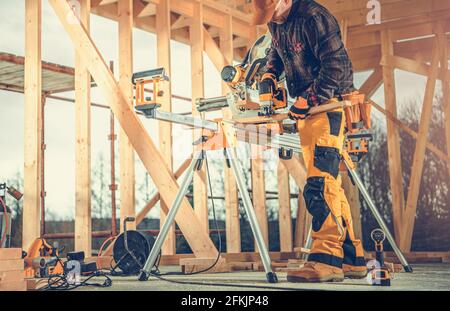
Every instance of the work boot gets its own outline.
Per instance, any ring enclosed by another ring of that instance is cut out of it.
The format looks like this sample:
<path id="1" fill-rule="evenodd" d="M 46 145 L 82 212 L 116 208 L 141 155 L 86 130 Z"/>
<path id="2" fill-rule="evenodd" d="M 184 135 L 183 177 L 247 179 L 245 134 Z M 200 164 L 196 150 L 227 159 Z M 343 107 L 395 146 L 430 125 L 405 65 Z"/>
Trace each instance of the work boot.
<path id="1" fill-rule="evenodd" d="M 368 272 L 366 266 L 353 266 L 345 264 L 343 264 L 343 270 L 345 278 L 356 279 L 361 279 L 366 277 Z"/>
<path id="2" fill-rule="evenodd" d="M 287 281 L 297 283 L 307 283 L 330 282 L 340 282 L 344 280 L 344 274 L 342 269 L 340 268 L 317 262 L 306 262 L 305 265 L 297 270 L 292 270 L 288 271 L 287 276 Z"/>

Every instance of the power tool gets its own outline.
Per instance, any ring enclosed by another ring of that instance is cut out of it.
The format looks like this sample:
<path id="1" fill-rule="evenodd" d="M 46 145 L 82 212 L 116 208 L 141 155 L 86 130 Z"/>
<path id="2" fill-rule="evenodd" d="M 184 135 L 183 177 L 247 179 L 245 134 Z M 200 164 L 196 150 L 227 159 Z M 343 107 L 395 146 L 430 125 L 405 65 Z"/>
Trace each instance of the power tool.
<path id="1" fill-rule="evenodd" d="M 376 229 L 371 232 L 371 237 L 375 244 L 375 248 L 376 260 L 375 267 L 373 267 L 369 275 L 370 281 L 373 286 L 391 286 L 391 276 L 390 272 L 386 266 L 384 260 L 384 250 L 383 243 L 385 239 L 385 234 L 383 230 L 379 229 Z"/>
<path id="2" fill-rule="evenodd" d="M 43 278 L 48 277 L 52 275 L 61 274 L 64 272 L 64 267 L 62 262 L 59 258 L 60 251 L 59 246 L 56 242 L 51 246 L 46 240 L 42 238 L 37 238 L 31 245 L 28 250 L 24 259 L 25 267 L 25 276 L 31 278 L 35 277 L 39 278 Z"/>

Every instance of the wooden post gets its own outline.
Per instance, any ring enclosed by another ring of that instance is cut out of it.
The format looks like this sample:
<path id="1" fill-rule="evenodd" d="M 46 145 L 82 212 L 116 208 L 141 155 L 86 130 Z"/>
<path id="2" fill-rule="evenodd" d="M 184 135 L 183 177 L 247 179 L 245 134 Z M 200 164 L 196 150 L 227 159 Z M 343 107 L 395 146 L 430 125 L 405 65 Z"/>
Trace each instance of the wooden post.
<path id="1" fill-rule="evenodd" d="M 225 198 L 226 220 L 226 247 L 228 253 L 241 253 L 241 242 L 239 212 L 239 204 L 236 180 L 232 169 L 227 166 L 225 160 L 224 165 L 224 186 Z M 234 53 L 233 43 L 232 16 L 228 15 L 226 19 L 226 23 L 224 28 L 220 30 L 220 49 L 228 64 L 232 64 Z M 229 108 L 223 108 L 222 113 L 224 118 L 231 118 L 231 112 Z M 222 82 L 222 93 L 225 94 L 230 91 L 228 85 L 224 82 Z"/>
<path id="2" fill-rule="evenodd" d="M 133 64 L 133 0 L 119 0 L 118 5 L 119 35 L 119 75 L 120 73 L 119 85 L 128 102 L 129 106 L 133 108 L 133 88 L 132 84 Z M 135 217 L 135 169 L 134 150 L 126 134 L 122 127 L 119 137 L 119 149 L 120 153 L 119 157 L 120 165 L 120 183 L 119 187 L 120 195 L 120 230 L 123 231 L 123 222 L 126 217 Z M 135 222 L 131 222 L 126 227 L 131 230 L 136 228 Z"/>
<path id="3" fill-rule="evenodd" d="M 448 63 L 448 54 L 449 50 L 448 47 L 447 36 L 445 30 L 446 23 L 441 22 L 437 29 L 438 31 L 437 36 L 439 44 L 440 52 L 440 64 L 443 78 L 442 83 L 442 87 L 443 99 L 442 97 L 444 116 L 444 123 L 446 139 L 447 151 L 447 155 L 450 155 L 450 88 L 449 81 L 447 73 L 449 68 Z M 450 177 L 450 162 L 447 162 L 449 179 Z"/>
<path id="4" fill-rule="evenodd" d="M 42 154 L 40 136 L 41 112 L 42 98 L 41 63 L 41 0 L 26 0 L 25 5 L 25 71 L 24 76 L 25 82 L 24 92 L 25 96 L 24 113 L 24 195 L 22 248 L 27 250 L 33 241 L 40 236 L 40 163 Z"/>
<path id="5" fill-rule="evenodd" d="M 58 0 L 47 0 L 53 9 L 74 45 L 78 47 L 78 51 L 88 69 L 116 117 L 153 180 L 167 206 L 171 206 L 179 190 L 175 177 L 169 170 L 162 156 L 150 137 L 144 126 L 129 104 L 129 100 L 122 91 L 91 38 L 80 24 L 71 22 L 75 19 L 74 13 L 67 2 Z M 196 257 L 203 258 L 216 258 L 217 250 L 208 235 L 202 230 L 200 223 L 187 199 L 183 198 L 180 208 L 175 219 Z"/>
<path id="6" fill-rule="evenodd" d="M 170 0 L 161 0 L 157 6 L 156 13 L 157 52 L 157 57 L 158 67 L 164 67 L 167 74 L 171 79 L 171 50 L 170 46 L 171 34 L 170 7 Z M 161 122 L 159 124 L 159 142 L 161 154 L 163 155 L 170 170 L 173 171 L 172 132 L 172 124 L 168 122 Z M 176 243 L 175 226 L 173 224 L 162 247 L 162 255 L 172 255 L 176 253 Z M 161 110 L 171 112 L 172 108 L 171 97 L 172 99 L 171 82 L 164 82 L 161 88 L 163 92 Z M 160 209 L 160 228 L 165 221 L 166 215 L 164 212 L 165 207 Z M 164 205 L 165 201 L 161 201 L 160 204 Z"/>
<path id="7" fill-rule="evenodd" d="M 192 114 L 198 116 L 199 114 L 196 109 L 195 99 L 204 97 L 204 75 L 203 52 L 204 47 L 203 6 L 201 3 L 196 1 L 197 2 L 193 2 L 193 9 L 194 13 L 190 27 L 191 57 L 192 96 Z M 206 165 L 203 165 L 201 170 L 194 173 L 194 185 L 193 189 L 194 201 L 194 209 L 198 217 L 205 232 L 209 233 L 208 193 L 206 179 Z M 198 130 L 194 130 L 194 134 L 193 139 L 196 140 L 201 137 L 202 132 Z"/>
<path id="8" fill-rule="evenodd" d="M 396 242 L 399 243 L 402 235 L 402 228 L 403 212 L 405 204 L 403 185 L 403 181 L 402 166 L 400 148 L 400 139 L 399 130 L 391 119 L 387 117 L 387 130 L 388 156 L 390 179 L 390 183 L 392 198 L 392 207 L 395 236 Z M 390 113 L 392 116 L 397 117 L 396 94 L 394 68 L 389 66 L 383 66 L 383 74 L 385 102 L 386 111 Z M 381 33 L 381 44 L 382 56 L 394 56 L 394 51 L 393 42 L 388 30 L 383 30 Z"/>
<path id="9" fill-rule="evenodd" d="M 411 174 L 406 205 L 405 216 L 404 220 L 405 226 L 400 245 L 401 249 L 407 251 L 411 250 L 411 246 L 414 226 L 417 207 L 417 203 L 419 195 L 423 169 L 425 157 L 426 145 L 431 120 L 433 103 L 436 83 L 439 72 L 439 49 L 437 39 L 435 39 L 432 56 L 431 67 L 428 78 L 422 107 L 421 118 L 419 126 L 418 137 L 416 143 L 412 166 L 411 170 Z"/>
<path id="10" fill-rule="evenodd" d="M 291 215 L 290 193 L 289 172 L 280 160 L 278 163 L 277 175 L 278 185 L 279 209 L 279 228 L 280 250 L 282 252 L 291 252 L 293 248 L 292 216 Z"/>
<path id="11" fill-rule="evenodd" d="M 342 184 L 347 200 L 350 206 L 354 232 L 357 239 L 362 239 L 362 230 L 361 219 L 360 202 L 359 191 L 357 187 L 353 184 L 348 174 L 349 173 L 342 173 L 341 171 Z"/>
<path id="12" fill-rule="evenodd" d="M 308 212 L 306 208 L 306 204 L 303 197 L 303 192 L 299 189 L 298 205 L 296 225 L 295 234 L 295 240 L 294 247 L 303 247 L 306 245 L 308 233 L 310 229 L 312 221 L 312 216 Z"/>
<path id="13" fill-rule="evenodd" d="M 91 236 L 92 231 L 91 210 L 91 104 L 91 98 L 90 94 L 91 88 L 91 77 L 79 54 L 76 52 L 75 67 L 75 116 L 76 138 L 76 151 L 75 198 L 76 202 L 75 209 L 75 251 L 84 251 L 87 257 L 91 256 L 92 245 Z M 91 5 L 90 0 L 79 0 L 80 7 L 79 16 L 80 21 L 88 33 L 90 28 L 90 15 Z"/>
<path id="14" fill-rule="evenodd" d="M 257 145 L 251 144 L 251 167 L 252 189 L 252 201 L 255 211 L 258 222 L 260 226 L 262 235 L 265 242 L 268 247 L 269 236 L 268 227 L 268 220 L 266 208 L 266 201 L 264 165 L 263 152 L 262 147 Z M 255 251 L 259 251 L 258 250 L 255 243 Z"/>

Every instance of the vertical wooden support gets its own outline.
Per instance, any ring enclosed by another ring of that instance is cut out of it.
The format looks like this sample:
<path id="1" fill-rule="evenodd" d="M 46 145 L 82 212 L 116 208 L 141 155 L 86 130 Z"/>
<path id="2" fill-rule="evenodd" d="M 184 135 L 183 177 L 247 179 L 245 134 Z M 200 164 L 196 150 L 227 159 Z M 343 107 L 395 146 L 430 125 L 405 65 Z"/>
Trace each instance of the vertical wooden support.
<path id="1" fill-rule="evenodd" d="M 24 194 L 22 246 L 26 251 L 33 241 L 40 236 L 40 162 L 42 154 L 40 136 L 41 111 L 42 99 L 41 62 L 41 0 L 26 0 L 25 5 L 25 83 L 24 93 L 25 95 L 24 114 Z"/>
<path id="2" fill-rule="evenodd" d="M 262 235 L 267 246 L 268 246 L 268 220 L 266 208 L 265 178 L 264 169 L 264 161 L 262 155 L 263 150 L 261 146 L 255 145 L 251 145 L 251 169 L 253 204 L 258 222 L 260 226 Z M 255 246 L 255 251 L 258 251 L 256 245 Z"/>
<path id="3" fill-rule="evenodd" d="M 192 96 L 192 111 L 193 115 L 198 115 L 196 109 L 195 100 L 198 98 L 204 97 L 204 75 L 203 52 L 204 47 L 203 18 L 203 7 L 201 3 L 196 1 L 197 2 L 193 2 L 194 12 L 190 29 L 191 55 Z M 201 171 L 197 171 L 194 175 L 194 185 L 193 189 L 194 201 L 194 209 L 201 223 L 204 230 L 209 233 L 209 226 L 208 199 L 206 178 L 206 165 L 203 165 Z M 194 130 L 194 140 L 200 139 L 201 131 Z"/>
<path id="4" fill-rule="evenodd" d="M 418 136 L 416 143 L 412 166 L 407 198 L 406 205 L 404 222 L 405 226 L 400 245 L 400 247 L 408 252 L 411 248 L 412 239 L 418 200 L 425 157 L 426 145 L 428 138 L 429 128 L 431 120 L 433 103 L 436 84 L 439 72 L 439 50 L 437 40 L 435 38 L 432 56 L 430 72 L 429 73 L 424 96 L 424 101 L 422 107 L 421 117 L 419 127 Z"/>
<path id="5" fill-rule="evenodd" d="M 119 75 L 120 73 L 119 85 L 131 108 L 133 105 L 133 88 L 132 84 L 133 64 L 133 39 L 132 35 L 133 23 L 133 0 L 119 0 L 118 5 L 119 35 Z M 123 222 L 126 217 L 135 217 L 135 171 L 134 150 L 125 132 L 121 129 L 119 138 L 120 142 L 119 148 L 120 152 L 120 184 L 119 188 L 120 194 L 120 226 L 122 232 L 123 230 Z M 127 224 L 128 229 L 135 229 L 135 222 Z"/>
<path id="6" fill-rule="evenodd" d="M 450 155 L 450 87 L 449 82 L 448 75 L 444 74 L 449 70 L 448 61 L 448 46 L 447 37 L 445 31 L 445 23 L 442 21 L 437 30 L 438 30 L 437 36 L 439 44 L 440 52 L 440 64 L 443 78 L 442 83 L 442 99 L 444 115 L 444 123 L 446 139 L 447 151 L 447 155 Z M 450 179 L 450 164 L 448 161 L 448 173 Z"/>
<path id="7" fill-rule="evenodd" d="M 171 77 L 171 52 L 170 43 L 171 33 L 170 10 L 170 0 L 161 0 L 157 6 L 156 15 L 157 50 L 157 61 L 159 67 L 164 67 L 168 76 Z M 172 140 L 172 124 L 168 122 L 159 122 L 159 141 L 161 154 L 163 155 L 170 170 L 173 171 Z M 173 225 L 167 236 L 162 248 L 162 255 L 172 255 L 176 253 L 176 244 L 175 225 Z M 171 97 L 172 99 L 171 84 L 166 82 L 160 87 L 163 92 L 161 110 L 171 112 L 172 108 Z M 164 205 L 166 204 L 162 199 L 159 204 L 163 205 L 160 211 L 160 227 L 164 223 L 166 216 Z"/>
<path id="8" fill-rule="evenodd" d="M 308 212 L 306 208 L 306 204 L 301 190 L 299 190 L 298 205 L 296 225 L 295 234 L 295 240 L 294 247 L 303 247 L 306 245 L 308 233 L 310 229 L 312 221 L 312 217 Z"/>
<path id="9" fill-rule="evenodd" d="M 241 253 L 241 241 L 239 213 L 239 205 L 237 187 L 236 181 L 232 169 L 227 166 L 225 160 L 224 167 L 224 186 L 225 198 L 226 220 L 226 233 L 227 253 Z M 228 64 L 232 64 L 234 55 L 233 41 L 232 16 L 228 15 L 226 18 L 226 23 L 224 28 L 220 30 L 220 49 Z M 231 111 L 227 108 L 222 108 L 223 118 L 231 118 Z M 227 84 L 222 81 L 222 93 L 226 95 L 230 90 Z"/>
<path id="10" fill-rule="evenodd" d="M 402 232 L 402 226 L 403 212 L 405 204 L 403 185 L 403 181 L 402 166 L 400 148 L 400 139 L 399 130 L 391 119 L 386 117 L 387 127 L 388 157 L 389 166 L 390 182 L 392 200 L 392 207 L 395 237 L 397 243 L 400 243 Z M 396 94 L 394 68 L 389 66 L 383 66 L 383 76 L 386 112 L 397 118 Z M 381 33 L 381 42 L 382 56 L 394 56 L 394 48 L 392 39 L 388 30 L 383 30 Z"/>
<path id="11" fill-rule="evenodd" d="M 87 257 L 91 256 L 92 243 L 91 238 L 92 227 L 91 216 L 91 124 L 91 101 L 90 97 L 91 85 L 91 77 L 79 54 L 76 52 L 75 67 L 75 105 L 76 149 L 75 198 L 76 202 L 75 209 L 75 251 L 84 251 Z M 80 6 L 80 21 L 88 33 L 90 28 L 90 11 L 91 7 L 90 0 L 79 0 Z"/>
<path id="12" fill-rule="evenodd" d="M 279 206 L 279 228 L 280 250 L 282 252 L 291 252 L 293 248 L 292 216 L 291 215 L 290 192 L 289 174 L 287 169 L 281 161 L 279 161 L 277 171 L 278 188 Z"/>

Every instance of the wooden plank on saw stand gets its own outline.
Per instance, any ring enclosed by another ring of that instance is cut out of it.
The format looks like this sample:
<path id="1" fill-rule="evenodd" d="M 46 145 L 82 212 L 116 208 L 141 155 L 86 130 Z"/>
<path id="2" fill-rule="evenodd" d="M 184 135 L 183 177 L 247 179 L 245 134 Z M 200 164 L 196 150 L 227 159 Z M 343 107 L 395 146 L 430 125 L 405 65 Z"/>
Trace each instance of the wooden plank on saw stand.
<path id="1" fill-rule="evenodd" d="M 202 3 L 194 2 L 193 5 L 194 13 L 190 27 L 191 56 L 192 92 L 192 112 L 193 116 L 199 115 L 196 109 L 195 99 L 204 97 L 204 73 L 203 54 L 204 38 L 203 15 L 203 7 Z M 203 165 L 201 170 L 195 172 L 193 180 L 194 182 L 193 192 L 194 198 L 194 210 L 201 223 L 201 227 L 205 233 L 209 234 L 208 191 L 206 180 L 206 165 Z M 200 138 L 202 134 L 202 129 L 195 129 L 193 132 L 193 139 L 196 140 Z"/>
<path id="2" fill-rule="evenodd" d="M 143 125 L 130 106 L 127 99 L 119 87 L 112 74 L 92 40 L 80 24 L 69 22 L 77 18 L 67 2 L 56 0 L 48 0 L 72 41 L 78 50 L 90 72 L 122 127 L 127 134 L 129 139 L 160 192 L 162 199 L 166 202 L 167 206 L 171 206 L 179 190 L 175 177 L 169 170 L 162 156 L 154 144 Z M 185 197 L 181 204 L 180 209 L 176 217 L 176 221 L 195 255 L 204 258 L 216 258 L 217 250 L 209 237 L 204 230 L 201 230 L 201 223 L 193 211 L 191 206 Z M 69 21 L 67 16 L 71 17 Z"/>
<path id="3" fill-rule="evenodd" d="M 119 39 L 119 72 L 120 76 L 119 85 L 125 97 L 129 107 L 133 107 L 133 87 L 132 83 L 133 67 L 133 0 L 119 0 L 118 5 Z M 123 223 L 125 218 L 130 217 L 135 217 L 135 164 L 133 147 L 126 133 L 122 128 L 119 135 L 119 145 L 120 177 L 119 189 L 120 193 L 120 230 L 123 231 Z M 131 230 L 136 228 L 136 222 L 129 222 L 126 227 Z"/>
<path id="4" fill-rule="evenodd" d="M 75 246 L 75 251 L 84 251 L 87 257 L 91 257 L 92 245 L 91 197 L 91 97 L 91 77 L 80 56 L 76 53 L 75 60 L 75 121 L 76 149 L 75 204 L 75 236 L 74 240 Z M 90 12 L 91 0 L 80 0 L 80 20 L 87 32 L 89 32 L 90 26 Z"/>
<path id="5" fill-rule="evenodd" d="M 158 67 L 163 67 L 170 78 L 171 76 L 171 51 L 170 44 L 171 32 L 170 9 L 170 0 L 161 0 L 156 8 L 156 23 L 157 45 L 157 59 Z M 173 144 L 172 137 L 172 123 L 160 121 L 159 124 L 159 140 L 160 150 L 167 163 L 169 170 L 173 171 L 173 152 L 172 148 Z M 175 224 L 170 229 L 166 239 L 162 247 L 162 254 L 167 255 L 172 255 L 176 253 L 176 245 Z M 171 112 L 172 110 L 172 104 L 171 100 L 172 96 L 171 83 L 165 82 L 160 86 L 163 93 L 161 100 L 161 110 Z M 160 228 L 165 221 L 166 215 L 163 207 L 160 212 Z M 160 204 L 165 204 L 162 200 Z"/>
<path id="6" fill-rule="evenodd" d="M 232 169 L 227 166 L 226 161 L 224 161 L 224 187 L 225 199 L 226 221 L 226 248 L 228 253 L 237 253 L 241 252 L 240 216 L 239 209 L 238 192 L 235 177 Z M 226 19 L 226 26 L 220 30 L 220 49 L 228 64 L 232 64 L 234 50 L 233 47 L 232 18 L 229 14 Z M 228 107 L 222 109 L 223 118 L 231 119 L 231 112 Z M 222 82 L 222 93 L 227 94 L 230 90 L 228 85 L 224 82 Z M 225 67 L 225 63 L 220 67 Z"/>
<path id="7" fill-rule="evenodd" d="M 22 248 L 27 249 L 40 235 L 40 185 L 41 181 L 40 174 L 40 166 L 42 154 L 40 133 L 42 118 L 41 112 L 42 104 L 41 53 L 41 0 L 26 0 L 25 5 L 25 16 L 26 20 L 25 29 L 25 81 L 24 96 L 25 100 L 24 111 L 24 182 L 23 225 Z"/>

